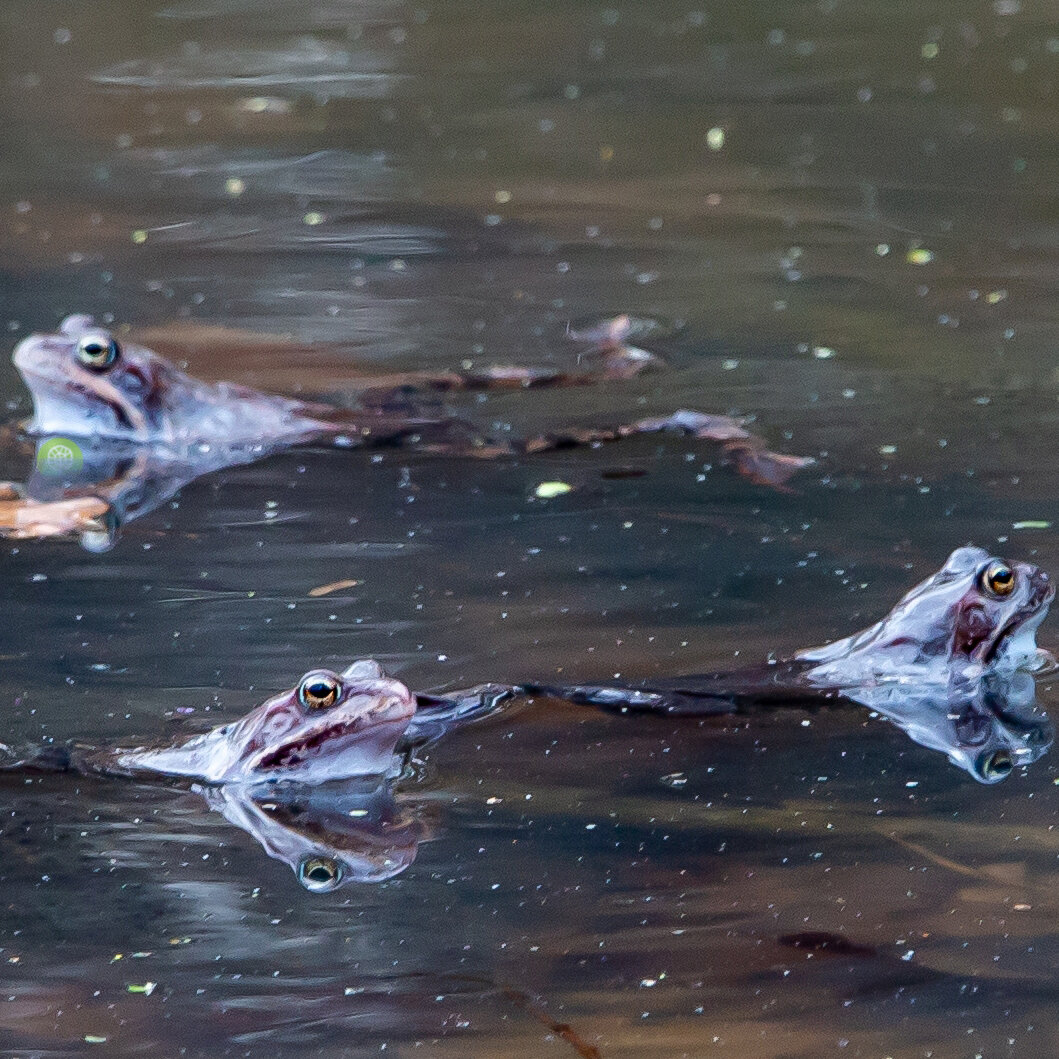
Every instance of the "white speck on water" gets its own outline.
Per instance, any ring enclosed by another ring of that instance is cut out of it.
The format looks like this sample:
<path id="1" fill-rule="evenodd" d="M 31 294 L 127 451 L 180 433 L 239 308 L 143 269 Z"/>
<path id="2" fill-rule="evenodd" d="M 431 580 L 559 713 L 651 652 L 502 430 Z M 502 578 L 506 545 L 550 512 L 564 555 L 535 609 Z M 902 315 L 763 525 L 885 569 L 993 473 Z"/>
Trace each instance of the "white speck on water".
<path id="1" fill-rule="evenodd" d="M 661 776 L 660 782 L 669 787 L 677 789 L 684 787 L 688 781 L 688 777 L 686 773 L 680 772 L 676 772 Z"/>

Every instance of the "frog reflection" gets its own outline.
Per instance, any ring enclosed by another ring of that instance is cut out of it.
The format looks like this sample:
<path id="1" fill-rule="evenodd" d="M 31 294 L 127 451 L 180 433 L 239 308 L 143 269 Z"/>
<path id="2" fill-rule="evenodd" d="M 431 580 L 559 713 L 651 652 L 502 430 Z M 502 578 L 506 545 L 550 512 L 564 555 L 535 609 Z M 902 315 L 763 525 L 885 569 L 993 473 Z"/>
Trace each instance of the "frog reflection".
<path id="1" fill-rule="evenodd" d="M 258 459 L 256 454 L 238 450 L 201 451 L 194 462 L 173 458 L 150 447 L 85 439 L 76 447 L 80 458 L 75 466 L 48 466 L 47 457 L 56 442 L 68 440 L 51 434 L 36 441 L 35 470 L 24 487 L 12 482 L 0 485 L 0 535 L 13 539 L 36 539 L 59 538 L 78 540 L 87 551 L 104 552 L 115 546 L 123 526 L 163 505 L 193 480 L 209 472 Z"/>
<path id="2" fill-rule="evenodd" d="M 289 864 L 301 886 L 312 893 L 328 893 L 350 883 L 379 883 L 400 874 L 414 862 L 423 830 L 416 816 L 399 807 L 389 781 L 363 783 L 348 781 L 305 787 L 280 799 L 267 788 L 233 785 L 192 787 L 211 807 L 258 842 L 268 856 Z"/>
<path id="3" fill-rule="evenodd" d="M 1056 592 L 1046 573 L 1030 563 L 1008 563 L 976 547 L 954 550 L 941 570 L 908 592 L 882 621 L 861 632 L 819 648 L 798 651 L 790 660 L 743 670 L 662 679 L 637 684 L 565 685 L 535 683 L 526 687 L 573 701 L 620 710 L 679 715 L 724 714 L 761 706 L 811 705 L 844 700 L 868 707 L 902 728 L 916 742 L 947 754 L 950 760 L 982 782 L 997 782 L 1018 765 L 1031 763 L 1047 752 L 1052 740 L 1051 722 L 1036 708 L 1034 676 L 1056 667 L 1052 655 L 1036 646 L 1036 635 Z"/>
<path id="4" fill-rule="evenodd" d="M 1005 676 L 993 673 L 961 693 L 957 687 L 945 695 L 932 694 L 928 684 L 921 693 L 913 688 L 899 701 L 891 701 L 880 714 L 903 730 L 918 744 L 946 754 L 950 762 L 966 771 L 979 782 L 992 785 L 1006 779 L 1015 768 L 1032 764 L 1049 751 L 1054 737 L 1053 723 L 1036 701 L 1036 686 L 1032 673 L 1020 672 Z"/>

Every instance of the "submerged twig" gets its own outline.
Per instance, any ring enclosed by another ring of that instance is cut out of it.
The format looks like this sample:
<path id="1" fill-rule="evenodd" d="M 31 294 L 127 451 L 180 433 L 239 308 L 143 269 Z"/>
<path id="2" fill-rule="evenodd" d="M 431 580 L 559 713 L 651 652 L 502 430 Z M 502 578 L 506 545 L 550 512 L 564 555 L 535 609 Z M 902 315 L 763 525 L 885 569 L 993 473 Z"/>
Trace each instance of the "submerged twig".
<path id="1" fill-rule="evenodd" d="M 569 1023 L 560 1023 L 551 1018 L 542 1005 L 528 994 L 509 986 L 497 985 L 497 990 L 518 1007 L 530 1014 L 553 1033 L 570 1044 L 583 1059 L 603 1059 L 602 1053 L 597 1047 L 586 1042 L 573 1028 Z"/>
<path id="2" fill-rule="evenodd" d="M 487 987 L 511 1002 L 517 1007 L 529 1014 L 553 1033 L 571 1045 L 582 1059 L 605 1059 L 599 1048 L 587 1042 L 570 1024 L 556 1021 L 548 1013 L 541 1002 L 526 992 L 511 986 L 499 983 L 488 977 L 450 972 L 432 975 L 422 971 L 408 976 L 418 978 L 437 978 Z"/>
<path id="3" fill-rule="evenodd" d="M 983 878 L 982 874 L 979 870 L 974 869 L 936 853 L 921 845 L 905 838 L 894 832 L 887 832 L 880 829 L 880 833 L 903 848 L 924 857 L 939 866 L 958 874 L 979 880 Z"/>

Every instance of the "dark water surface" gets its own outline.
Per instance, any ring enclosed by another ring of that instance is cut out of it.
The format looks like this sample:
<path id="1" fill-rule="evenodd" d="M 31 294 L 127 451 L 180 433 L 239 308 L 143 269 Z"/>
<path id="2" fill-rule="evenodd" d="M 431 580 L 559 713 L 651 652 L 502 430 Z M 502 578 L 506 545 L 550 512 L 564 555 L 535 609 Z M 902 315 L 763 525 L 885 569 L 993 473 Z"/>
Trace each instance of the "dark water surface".
<path id="1" fill-rule="evenodd" d="M 355 363 L 395 370 L 499 362 L 573 367 L 568 320 L 627 312 L 665 325 L 642 343 L 669 358 L 669 372 L 590 389 L 459 399 L 465 414 L 521 432 L 690 407 L 747 414 L 777 449 L 820 458 L 789 495 L 761 490 L 718 465 L 717 450 L 673 438 L 489 464 L 401 453 L 297 452 L 197 480 L 99 556 L 64 543 L 5 544 L 0 740 L 124 739 L 178 732 L 185 722 L 232 718 L 313 666 L 373 655 L 417 689 L 555 674 L 595 679 L 720 668 L 824 641 L 866 624 L 967 540 L 1057 572 L 1059 339 L 1059 20 L 1046 2 L 492 3 L 329 0 L 6 0 L 1 9 L 0 310 L 9 345 L 77 310 L 115 320 L 198 374 L 339 397 Z M 314 895 L 191 792 L 61 777 L 0 783 L 0 1055 L 65 1055 L 562 1057 L 593 1046 L 607 1059 L 1046 1056 L 1059 1053 L 1059 841 L 1054 758 L 987 789 L 865 712 L 781 713 L 707 723 L 625 718 L 538 702 L 449 736 L 397 794 L 420 839 L 415 863 L 389 881 Z M 780 941 L 806 930 L 846 935 L 849 949 L 812 952 Z M 0 388 L 12 420 L 28 413 L 28 397 L 4 357 Z M 576 487 L 553 501 L 533 496 L 551 479 Z M 308 590 L 344 578 L 361 584 L 317 599 Z M 3 475 L 17 478 L 26 454 L 8 453 Z"/>

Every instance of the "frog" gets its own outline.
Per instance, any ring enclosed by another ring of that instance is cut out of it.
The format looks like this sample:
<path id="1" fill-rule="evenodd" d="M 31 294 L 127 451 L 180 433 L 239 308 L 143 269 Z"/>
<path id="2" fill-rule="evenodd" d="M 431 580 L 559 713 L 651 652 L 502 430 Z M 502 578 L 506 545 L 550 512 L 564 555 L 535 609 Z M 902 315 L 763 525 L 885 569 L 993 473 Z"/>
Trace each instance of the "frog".
<path id="1" fill-rule="evenodd" d="M 275 792 L 280 787 L 306 787 L 363 777 L 398 775 L 408 752 L 433 742 L 453 726 L 482 718 L 517 692 L 513 686 L 486 684 L 445 694 L 413 693 L 406 684 L 388 675 L 376 659 L 357 659 L 340 673 L 326 668 L 311 669 L 291 688 L 270 697 L 241 718 L 164 747 L 94 747 L 81 744 L 58 745 L 22 752 L 0 745 L 2 771 L 71 772 L 86 775 L 194 783 L 204 787 L 238 787 Z"/>
<path id="2" fill-rule="evenodd" d="M 851 703 L 869 708 L 903 729 L 917 743 L 942 752 L 981 783 L 995 783 L 1007 777 L 1016 765 L 1032 763 L 1046 753 L 1052 742 L 1051 724 L 1035 703 L 1035 678 L 1055 670 L 1055 657 L 1037 645 L 1036 636 L 1054 598 L 1055 587 L 1047 573 L 1029 562 L 1011 562 L 972 545 L 954 549 L 940 569 L 908 591 L 884 618 L 860 632 L 756 667 L 618 684 L 558 684 L 547 681 L 525 683 L 528 691 L 617 711 L 699 716 L 732 714 L 753 708 Z"/>
<path id="3" fill-rule="evenodd" d="M 241 718 L 163 747 L 97 747 L 74 743 L 18 750 L 0 744 L 0 774 L 70 774 L 181 787 L 202 798 L 207 807 L 253 838 L 270 857 L 288 864 L 302 888 L 314 894 L 328 893 L 348 884 L 382 883 L 406 870 L 415 860 L 423 829 L 417 814 L 396 802 L 397 784 L 420 769 L 419 752 L 455 726 L 484 720 L 519 692 L 515 687 L 488 683 L 443 694 L 411 691 L 406 684 L 393 678 L 373 659 L 357 659 L 340 673 L 323 667 L 308 671 L 293 687 L 268 698 Z"/>
<path id="4" fill-rule="evenodd" d="M 295 446 L 325 444 L 342 446 L 405 445 L 427 452 L 493 458 L 602 443 L 665 430 L 720 443 L 735 470 L 759 484 L 780 488 L 815 459 L 772 452 L 761 438 L 750 432 L 744 419 L 689 410 L 612 426 L 561 429 L 525 439 L 492 438 L 467 420 L 410 406 L 406 389 L 481 389 L 583 384 L 601 379 L 627 378 L 656 365 L 657 358 L 622 343 L 625 323 L 620 321 L 597 339 L 603 368 L 575 374 L 497 367 L 477 372 L 409 373 L 406 386 L 365 387 L 358 408 L 345 408 L 265 392 L 230 382 L 205 382 L 188 375 L 150 348 L 119 338 L 85 313 L 65 317 L 56 333 L 34 333 L 19 342 L 12 359 L 32 396 L 34 413 L 24 428 L 32 436 L 53 435 L 99 443 L 147 446 L 165 458 L 215 469 L 222 455 L 228 464 L 249 462 Z"/>

